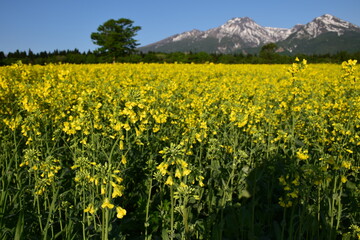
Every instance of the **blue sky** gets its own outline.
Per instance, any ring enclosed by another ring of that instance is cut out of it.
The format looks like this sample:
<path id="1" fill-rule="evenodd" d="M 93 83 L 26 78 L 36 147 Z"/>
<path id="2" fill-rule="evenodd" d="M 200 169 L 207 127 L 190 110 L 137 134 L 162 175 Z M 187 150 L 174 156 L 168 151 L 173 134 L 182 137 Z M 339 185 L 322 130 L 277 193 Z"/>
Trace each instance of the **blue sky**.
<path id="1" fill-rule="evenodd" d="M 134 25 L 143 27 L 135 38 L 143 46 L 158 41 L 174 34 L 180 33 L 194 29 L 205 30 L 222 25 L 228 20 L 235 17 L 249 17 L 262 26 L 289 28 L 297 24 L 304 24 L 323 14 L 328 13 L 347 21 L 360 26 L 360 0 L 299 0 L 295 1 L 281 0 L 203 0 L 101 0 L 0 0 L 0 50 L 6 53 L 18 50 L 27 52 L 30 48 L 33 52 L 73 49 L 77 48 L 81 51 L 93 50 L 97 48 L 90 39 L 90 34 L 95 31 L 99 25 L 110 19 L 128 18 L 134 21 Z"/>

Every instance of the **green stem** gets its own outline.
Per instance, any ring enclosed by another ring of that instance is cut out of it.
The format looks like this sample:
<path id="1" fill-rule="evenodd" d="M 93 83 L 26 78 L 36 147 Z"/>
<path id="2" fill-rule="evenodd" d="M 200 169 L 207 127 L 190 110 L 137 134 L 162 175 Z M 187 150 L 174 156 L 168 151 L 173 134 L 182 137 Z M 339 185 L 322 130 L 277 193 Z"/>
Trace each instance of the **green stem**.
<path id="1" fill-rule="evenodd" d="M 109 210 L 106 210 L 105 221 L 105 227 L 106 231 L 105 232 L 105 236 L 104 240 L 108 240 L 109 230 L 109 225 L 108 227 L 109 223 Z"/>
<path id="2" fill-rule="evenodd" d="M 61 209 L 59 208 L 58 210 L 59 214 L 59 218 L 60 232 L 63 232 L 64 231 L 62 222 L 62 218 Z"/>
<path id="3" fill-rule="evenodd" d="M 39 196 L 36 195 L 35 197 L 36 205 L 37 205 L 38 219 L 41 232 L 43 232 L 43 229 L 41 217 L 41 212 L 40 207 Z"/>
<path id="4" fill-rule="evenodd" d="M 174 238 L 174 198 L 173 185 L 170 186 L 171 208 L 171 221 L 170 225 L 171 224 L 170 229 L 171 233 L 170 231 L 170 239 L 173 240 Z"/>
<path id="5" fill-rule="evenodd" d="M 282 223 L 282 227 L 281 240 L 282 240 L 286 239 L 284 237 L 285 233 L 286 221 L 286 212 L 287 208 L 284 208 L 283 217 Z"/>
<path id="6" fill-rule="evenodd" d="M 51 203 L 49 207 L 49 211 L 45 227 L 43 232 L 44 238 L 44 240 L 48 239 L 47 238 L 47 232 L 50 226 L 51 226 L 50 222 L 51 222 L 52 215 L 55 209 L 55 203 L 56 203 L 59 190 L 59 188 L 54 186 L 52 186 L 53 188 L 53 194 Z"/>
<path id="7" fill-rule="evenodd" d="M 102 236 L 101 239 L 104 240 L 105 238 L 105 230 L 106 230 L 104 225 L 105 221 L 105 211 L 107 210 L 103 209 L 102 210 L 102 230 L 101 228 L 102 232 Z"/>
<path id="8" fill-rule="evenodd" d="M 322 185 L 318 186 L 318 191 L 317 206 L 317 225 L 318 227 L 320 223 L 320 219 L 321 203 L 320 205 L 321 197 L 321 186 Z M 320 235 L 319 227 L 316 228 L 317 235 L 317 239 L 319 239 Z"/>
<path id="9" fill-rule="evenodd" d="M 149 218 L 149 210 L 151 198 L 152 184 L 153 179 L 151 175 L 148 189 L 148 194 L 146 208 L 145 226 L 145 239 L 148 239 L 148 234 Z"/>
<path id="10" fill-rule="evenodd" d="M 188 222 L 188 210 L 186 206 L 187 206 L 188 200 L 188 196 L 185 196 L 183 203 L 183 221 L 185 233 L 184 239 L 188 239 L 190 238 L 190 234 Z"/>
<path id="11" fill-rule="evenodd" d="M 86 240 L 85 223 L 85 216 L 86 214 L 83 210 L 83 215 L 82 226 L 83 240 Z M 83 191 L 83 200 L 82 198 L 83 205 L 83 209 L 84 209 L 86 208 L 85 203 L 85 191 Z"/>
<path id="12" fill-rule="evenodd" d="M 334 185 L 331 197 L 330 215 L 330 232 L 329 239 L 332 239 L 333 236 L 332 235 L 334 223 L 334 217 L 335 213 L 334 215 L 335 201 L 336 199 L 334 198 L 336 190 L 337 180 L 337 176 L 335 176 L 334 181 Z"/>
<path id="13" fill-rule="evenodd" d="M 340 193 L 339 193 L 337 201 L 338 201 L 338 205 L 337 218 L 336 230 L 338 230 L 340 225 L 340 223 L 342 212 L 342 206 L 341 202 L 342 190 L 342 186 L 340 182 Z"/>

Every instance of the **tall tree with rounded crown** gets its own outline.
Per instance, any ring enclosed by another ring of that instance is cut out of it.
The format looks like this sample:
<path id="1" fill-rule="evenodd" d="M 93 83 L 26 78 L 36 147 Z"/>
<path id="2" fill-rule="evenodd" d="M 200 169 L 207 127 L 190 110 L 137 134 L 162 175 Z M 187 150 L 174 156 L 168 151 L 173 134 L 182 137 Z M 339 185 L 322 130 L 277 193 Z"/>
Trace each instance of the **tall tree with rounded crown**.
<path id="1" fill-rule="evenodd" d="M 139 30 L 141 30 L 141 26 L 133 26 L 133 21 L 125 18 L 121 18 L 117 20 L 111 19 L 107 21 L 101 25 L 97 28 L 97 32 L 92 32 L 91 37 L 93 43 L 100 46 L 98 50 L 99 52 L 111 55 L 115 63 L 116 57 L 125 56 L 130 54 L 134 52 L 137 45 L 139 45 L 134 38 Z"/>

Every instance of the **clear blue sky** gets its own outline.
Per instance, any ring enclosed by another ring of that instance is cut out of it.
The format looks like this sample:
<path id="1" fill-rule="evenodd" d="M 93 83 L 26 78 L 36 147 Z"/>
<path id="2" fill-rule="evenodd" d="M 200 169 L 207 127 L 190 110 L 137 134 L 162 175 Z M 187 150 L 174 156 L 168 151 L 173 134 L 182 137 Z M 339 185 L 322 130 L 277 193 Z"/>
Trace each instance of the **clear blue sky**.
<path id="1" fill-rule="evenodd" d="M 290 28 L 296 24 L 304 24 L 323 14 L 328 13 L 347 21 L 360 26 L 360 0 L 236 0 L 101 0 L 0 0 L 0 50 L 6 53 L 18 50 L 26 51 L 30 49 L 34 52 L 73 49 L 77 48 L 81 51 L 93 50 L 97 48 L 90 39 L 90 34 L 95 31 L 99 25 L 110 19 L 128 18 L 134 21 L 134 25 L 143 27 L 135 38 L 143 46 L 158 41 L 174 34 L 180 33 L 194 29 L 205 30 L 222 25 L 228 20 L 234 17 L 249 17 L 262 26 Z"/>

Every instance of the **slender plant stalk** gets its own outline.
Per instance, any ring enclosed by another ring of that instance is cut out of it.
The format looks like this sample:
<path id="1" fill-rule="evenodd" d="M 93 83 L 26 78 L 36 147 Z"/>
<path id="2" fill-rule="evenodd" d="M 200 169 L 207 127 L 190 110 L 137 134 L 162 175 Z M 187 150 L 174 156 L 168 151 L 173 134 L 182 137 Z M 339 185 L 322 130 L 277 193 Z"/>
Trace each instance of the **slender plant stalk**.
<path id="1" fill-rule="evenodd" d="M 59 192 L 59 188 L 52 186 L 53 194 L 51 203 L 49 207 L 49 211 L 45 227 L 44 228 L 43 235 L 44 233 L 44 240 L 48 239 L 47 238 L 47 232 L 49 228 L 50 226 L 51 228 L 51 221 L 53 213 L 56 209 L 56 205 L 57 197 Z"/>
<path id="2" fill-rule="evenodd" d="M 84 211 L 82 214 L 83 219 L 82 220 L 82 230 L 83 240 L 86 240 L 86 236 L 85 225 L 86 220 L 85 222 L 86 213 Z M 85 191 L 83 191 L 82 201 L 83 205 L 83 209 L 85 209 L 86 208 L 85 203 Z"/>
<path id="3" fill-rule="evenodd" d="M 286 212 L 287 208 L 285 208 L 283 212 L 282 227 L 281 240 L 284 240 L 285 238 L 286 221 Z"/>
<path id="4" fill-rule="evenodd" d="M 187 204 L 188 202 L 188 196 L 186 195 L 183 200 L 182 208 L 183 213 L 183 217 L 184 231 L 185 233 L 183 237 L 185 239 L 189 239 L 190 237 L 189 225 L 188 220 L 189 216 Z"/>
<path id="5" fill-rule="evenodd" d="M 153 179 L 151 175 L 148 186 L 148 192 L 146 208 L 145 225 L 144 223 L 145 227 L 145 239 L 148 239 L 149 238 L 148 234 L 149 218 L 149 211 L 151 199 L 152 185 L 152 183 Z"/>
<path id="6" fill-rule="evenodd" d="M 336 230 L 338 230 L 340 226 L 341 219 L 342 213 L 342 207 L 341 198 L 343 189 L 341 183 L 340 184 L 340 191 L 337 199 L 338 203 L 337 201 L 338 206 L 337 215 L 337 219 Z"/>
<path id="7" fill-rule="evenodd" d="M 170 239 L 173 240 L 174 238 L 174 198 L 173 185 L 171 185 L 170 188 L 171 205 L 170 214 L 171 214 L 170 225 Z"/>

